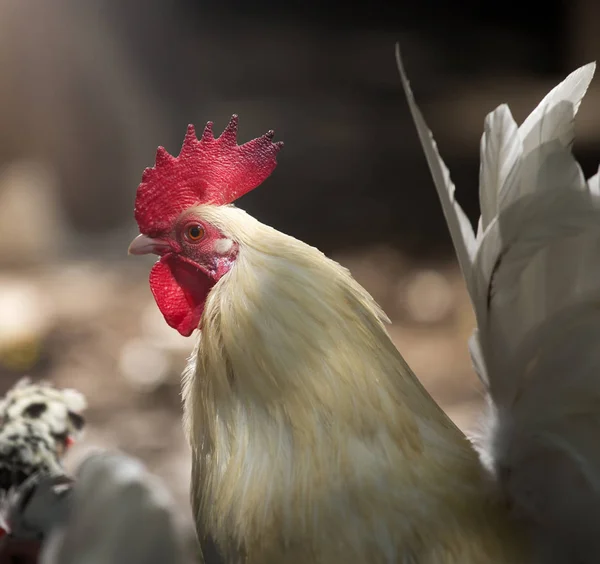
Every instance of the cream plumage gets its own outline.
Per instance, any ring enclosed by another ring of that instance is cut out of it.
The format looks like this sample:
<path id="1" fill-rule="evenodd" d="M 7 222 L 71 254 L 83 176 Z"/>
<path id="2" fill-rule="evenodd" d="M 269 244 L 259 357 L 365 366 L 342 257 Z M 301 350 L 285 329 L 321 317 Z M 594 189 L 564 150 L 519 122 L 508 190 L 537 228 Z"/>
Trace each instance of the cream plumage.
<path id="1" fill-rule="evenodd" d="M 197 218 L 211 224 L 241 245 L 235 268 L 214 287 L 208 297 L 202 320 L 202 334 L 186 371 L 184 393 L 187 431 L 193 448 L 192 501 L 200 530 L 207 530 L 224 550 L 225 562 L 236 562 L 237 546 L 242 546 L 250 562 L 402 562 L 437 563 L 514 562 L 522 549 L 505 518 L 505 509 L 488 498 L 483 473 L 473 449 L 415 378 L 386 333 L 381 310 L 344 269 L 313 248 L 261 224 L 237 208 L 198 207 Z"/>
<path id="2" fill-rule="evenodd" d="M 430 133 L 416 105 L 398 55 L 399 67 L 411 110 L 438 191 L 477 318 L 477 330 L 469 343 L 474 364 L 489 393 L 489 410 L 482 422 L 482 433 L 476 440 L 484 464 L 491 472 L 508 502 L 532 529 L 541 561 L 591 563 L 600 560 L 600 538 L 597 531 L 600 520 L 600 384 L 598 343 L 600 324 L 597 306 L 600 289 L 600 186 L 597 174 L 587 182 L 571 150 L 574 137 L 574 117 L 593 76 L 596 64 L 585 65 L 570 75 L 544 98 L 519 128 L 505 104 L 488 115 L 481 143 L 480 201 L 481 216 L 476 234 L 454 198 L 454 188 Z"/>

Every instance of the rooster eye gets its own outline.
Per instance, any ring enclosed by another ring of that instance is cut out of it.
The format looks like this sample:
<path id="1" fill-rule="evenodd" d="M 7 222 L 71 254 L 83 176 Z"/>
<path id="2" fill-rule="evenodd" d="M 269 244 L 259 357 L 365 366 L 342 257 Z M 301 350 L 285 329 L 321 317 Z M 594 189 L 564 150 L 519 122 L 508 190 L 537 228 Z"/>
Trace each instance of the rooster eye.
<path id="1" fill-rule="evenodd" d="M 205 229 L 200 225 L 192 225 L 187 228 L 186 236 L 189 240 L 193 241 L 197 241 L 203 238 L 205 233 Z"/>

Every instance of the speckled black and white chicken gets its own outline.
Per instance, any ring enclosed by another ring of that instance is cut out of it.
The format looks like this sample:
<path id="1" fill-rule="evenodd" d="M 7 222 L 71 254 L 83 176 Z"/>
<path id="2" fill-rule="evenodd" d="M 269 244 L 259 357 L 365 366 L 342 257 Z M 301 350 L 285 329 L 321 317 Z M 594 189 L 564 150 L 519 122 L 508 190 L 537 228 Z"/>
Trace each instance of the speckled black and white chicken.
<path id="1" fill-rule="evenodd" d="M 47 382 L 33 382 L 28 378 L 22 378 L 0 400 L 0 563 L 18 561 L 25 563 L 36 562 L 41 544 L 49 532 L 66 514 L 66 500 L 72 481 L 66 474 L 62 464 L 64 456 L 71 444 L 81 437 L 85 424 L 83 413 L 86 407 L 85 396 L 73 389 L 59 389 Z"/>
<path id="2" fill-rule="evenodd" d="M 81 393 L 73 389 L 59 389 L 45 382 L 33 383 L 27 377 L 18 382 L 0 401 L 0 491 L 6 492 L 12 487 L 18 486 L 31 476 L 41 473 L 52 475 L 63 475 L 62 459 L 70 445 L 81 436 L 85 422 L 82 414 L 86 407 L 86 400 Z"/>
<path id="3" fill-rule="evenodd" d="M 85 396 L 73 389 L 58 389 L 47 383 L 35 383 L 23 378 L 0 401 L 0 479 L 0 564 L 79 564 L 86 562 L 105 564 L 183 564 L 184 556 L 182 540 L 176 525 L 171 498 L 165 486 L 147 471 L 141 462 L 121 453 L 97 452 L 86 457 L 71 477 L 66 474 L 62 464 L 63 457 L 72 442 L 81 437 L 85 423 L 82 413 L 86 406 Z"/>

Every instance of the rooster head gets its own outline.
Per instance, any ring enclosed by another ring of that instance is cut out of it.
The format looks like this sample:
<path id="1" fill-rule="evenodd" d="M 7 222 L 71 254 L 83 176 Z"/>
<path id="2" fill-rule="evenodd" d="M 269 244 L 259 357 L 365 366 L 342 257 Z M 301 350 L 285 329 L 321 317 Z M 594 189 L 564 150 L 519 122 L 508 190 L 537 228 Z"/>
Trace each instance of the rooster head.
<path id="1" fill-rule="evenodd" d="M 199 213 L 199 206 L 223 206 L 228 205 L 258 186 L 271 174 L 276 165 L 276 156 L 283 143 L 273 141 L 274 131 L 241 145 L 236 145 L 238 119 L 235 114 L 219 138 L 213 136 L 212 122 L 208 122 L 200 139 L 196 137 L 194 126 L 189 124 L 180 154 L 175 158 L 162 147 L 157 148 L 155 167 L 145 169 L 137 192 L 135 206 L 135 218 L 141 234 L 130 244 L 129 253 L 136 255 L 152 253 L 161 256 L 150 273 L 150 287 L 159 308 L 168 324 L 185 336 L 189 336 L 199 325 L 207 296 L 214 285 L 231 269 L 238 255 L 238 243 L 222 233 L 220 229 L 204 220 Z"/>

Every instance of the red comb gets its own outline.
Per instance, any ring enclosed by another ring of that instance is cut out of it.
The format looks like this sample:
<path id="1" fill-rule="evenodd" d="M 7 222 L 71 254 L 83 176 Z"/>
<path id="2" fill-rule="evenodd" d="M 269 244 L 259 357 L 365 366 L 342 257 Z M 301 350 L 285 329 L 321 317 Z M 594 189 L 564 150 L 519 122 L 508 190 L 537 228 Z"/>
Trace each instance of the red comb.
<path id="1" fill-rule="evenodd" d="M 174 158 L 162 147 L 157 148 L 155 167 L 145 169 L 137 193 L 135 204 L 135 218 L 142 233 L 152 234 L 169 228 L 171 221 L 190 206 L 201 204 L 227 205 L 261 184 L 272 172 L 276 166 L 276 156 L 283 142 L 272 143 L 274 132 L 270 131 L 260 137 L 241 145 L 237 145 L 238 115 L 233 115 L 223 133 L 215 139 L 212 129 L 213 123 L 208 121 L 200 140 L 197 139 L 194 126 L 189 124 L 179 156 Z"/>

